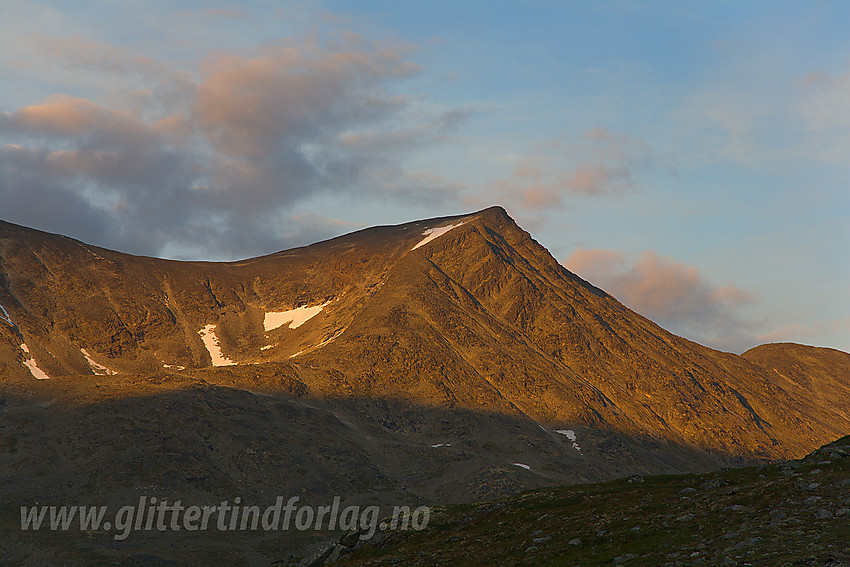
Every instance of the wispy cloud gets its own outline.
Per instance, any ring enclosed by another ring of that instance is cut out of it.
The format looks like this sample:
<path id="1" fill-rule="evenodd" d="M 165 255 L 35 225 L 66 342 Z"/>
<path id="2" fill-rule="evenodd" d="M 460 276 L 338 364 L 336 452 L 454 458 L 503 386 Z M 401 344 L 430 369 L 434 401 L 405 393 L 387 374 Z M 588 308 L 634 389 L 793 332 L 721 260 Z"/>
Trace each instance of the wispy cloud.
<path id="1" fill-rule="evenodd" d="M 435 112 L 414 112 L 415 98 L 389 91 L 421 71 L 410 58 L 415 46 L 367 39 L 353 34 L 341 33 L 330 39 L 311 37 L 265 44 L 245 52 L 209 55 L 194 74 L 176 70 L 164 63 L 79 36 L 45 43 L 43 51 L 58 63 L 129 80 L 135 87 L 106 92 L 107 103 L 59 94 L 0 116 L 0 193 L 6 219 L 36 226 L 62 227 L 67 233 L 132 252 L 158 254 L 166 250 L 191 250 L 203 256 L 237 256 L 294 244 L 306 231 L 282 229 L 297 203 L 324 193 L 354 196 L 369 192 L 396 199 L 443 197 L 452 189 L 434 179 L 406 171 L 403 160 L 415 149 L 444 138 L 471 113 L 466 108 Z M 39 200 L 65 204 L 57 208 L 32 202 L 35 193 Z"/>
<path id="2" fill-rule="evenodd" d="M 808 323 L 788 323 L 780 325 L 772 330 L 759 334 L 757 338 L 760 343 L 793 341 L 808 344 L 822 344 L 823 337 L 833 336 L 847 333 L 850 328 L 850 317 L 836 317 Z"/>
<path id="3" fill-rule="evenodd" d="M 653 168 L 659 161 L 644 141 L 622 134 L 615 133 L 603 128 L 587 130 L 578 140 L 555 141 L 539 146 L 535 153 L 523 157 L 506 178 L 497 180 L 485 191 L 487 196 L 528 211 L 542 211 L 552 207 L 563 207 L 571 197 L 598 196 L 618 194 L 636 188 L 635 176 L 642 171 Z"/>
<path id="4" fill-rule="evenodd" d="M 761 165 L 775 171 L 779 167 L 785 167 L 790 160 L 800 160 L 817 165 L 828 162 L 850 165 L 850 72 L 825 72 L 813 66 L 805 72 L 796 74 L 776 54 L 739 54 L 738 60 L 729 56 L 726 64 L 693 89 L 671 112 L 671 116 L 681 131 L 670 130 L 670 135 L 680 143 L 682 157 L 702 163 L 732 160 L 752 166 Z"/>
<path id="5" fill-rule="evenodd" d="M 803 90 L 799 110 L 812 140 L 813 155 L 825 159 L 847 163 L 850 150 L 850 72 L 834 75 L 814 71 L 798 81 L 798 86 Z"/>
<path id="6" fill-rule="evenodd" d="M 649 251 L 643 251 L 635 261 L 631 261 L 624 253 L 602 249 L 587 249 L 579 247 L 564 262 L 566 267 L 612 294 L 630 308 L 669 329 L 717 348 L 740 351 L 758 344 L 753 323 L 743 318 L 739 313 L 740 308 L 758 301 L 755 295 L 733 285 L 716 285 L 703 275 L 698 268 Z"/>

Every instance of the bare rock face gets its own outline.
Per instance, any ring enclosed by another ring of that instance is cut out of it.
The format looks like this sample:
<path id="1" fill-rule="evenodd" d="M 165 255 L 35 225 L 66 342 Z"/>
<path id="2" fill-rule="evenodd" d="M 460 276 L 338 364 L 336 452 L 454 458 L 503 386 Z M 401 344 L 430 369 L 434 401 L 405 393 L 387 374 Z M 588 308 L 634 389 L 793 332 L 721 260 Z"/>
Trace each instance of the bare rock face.
<path id="1" fill-rule="evenodd" d="M 258 499 L 290 491 L 318 501 L 337 494 L 356 501 L 456 502 L 499 497 L 528 488 L 651 473 L 694 472 L 754 461 L 798 457 L 850 431 L 850 354 L 792 344 L 764 345 L 739 356 L 707 348 L 669 333 L 563 267 L 498 206 L 471 214 L 368 229 L 306 247 L 232 263 L 178 262 L 123 254 L 0 221 L 0 486 L 0 499 L 103 495 L 122 502 L 150 489 L 212 498 L 235 491 Z"/>

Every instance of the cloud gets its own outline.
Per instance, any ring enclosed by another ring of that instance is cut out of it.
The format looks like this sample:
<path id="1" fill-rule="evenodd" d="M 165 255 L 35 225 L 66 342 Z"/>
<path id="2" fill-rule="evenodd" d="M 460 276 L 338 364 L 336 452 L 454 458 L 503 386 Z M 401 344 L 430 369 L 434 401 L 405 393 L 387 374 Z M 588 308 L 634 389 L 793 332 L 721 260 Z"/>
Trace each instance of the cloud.
<path id="1" fill-rule="evenodd" d="M 757 339 L 762 343 L 791 341 L 816 346 L 828 345 L 831 339 L 837 336 L 847 336 L 850 329 L 850 316 L 840 316 L 806 323 L 796 322 L 781 324 L 776 328 L 758 335 Z M 832 347 L 847 351 L 847 347 L 839 344 L 831 344 Z"/>
<path id="2" fill-rule="evenodd" d="M 403 46 L 371 44 L 358 36 L 348 36 L 335 45 L 322 45 L 312 40 L 297 45 L 289 42 L 263 47 L 253 56 L 227 55 L 207 62 L 203 67 L 204 79 L 199 88 L 196 111 L 200 127 L 218 150 L 229 155 L 244 157 L 267 157 L 293 141 L 302 142 L 304 138 L 332 135 L 342 129 L 380 120 L 395 112 L 407 102 L 404 98 L 387 96 L 378 86 L 385 80 L 410 76 L 420 69 L 405 59 L 407 49 Z"/>
<path id="3" fill-rule="evenodd" d="M 740 308 L 758 302 L 755 295 L 732 285 L 719 286 L 708 280 L 697 268 L 650 251 L 643 251 L 633 263 L 624 253 L 602 249 L 587 249 L 579 247 L 563 262 L 567 268 L 592 282 L 613 295 L 630 308 L 668 329 L 717 348 L 740 351 L 756 344 L 753 324 L 739 316 Z"/>
<path id="4" fill-rule="evenodd" d="M 404 162 L 414 150 L 445 138 L 472 113 L 467 109 L 422 112 L 414 98 L 391 91 L 421 70 L 410 58 L 415 46 L 366 39 L 353 34 L 341 33 L 330 39 L 281 40 L 242 52 L 211 54 L 194 73 L 173 69 L 163 62 L 81 37 L 44 42 L 43 51 L 60 64 L 113 78 L 123 86 L 106 92 L 107 103 L 60 94 L 0 115 L 0 191 L 4 219 L 50 229 L 134 253 L 223 258 L 274 251 L 287 244 L 304 244 L 298 238 L 317 235 L 333 236 L 340 227 L 315 218 L 316 229 L 289 230 L 303 222 L 290 218 L 296 205 L 322 193 L 353 197 L 371 194 L 392 199 L 446 199 L 456 191 L 450 184 L 406 169 Z"/>
<path id="5" fill-rule="evenodd" d="M 43 37 L 32 46 L 51 60 L 62 62 L 64 68 L 79 70 L 94 70 L 107 73 L 111 75 L 125 75 L 132 74 L 141 75 L 153 79 L 172 73 L 171 67 L 155 59 L 137 54 L 129 50 L 91 39 L 81 35 L 67 37 L 59 38 Z"/>
<path id="6" fill-rule="evenodd" d="M 792 163 L 802 160 L 819 167 L 824 162 L 847 164 L 850 153 L 850 74 L 847 70 L 826 72 L 818 69 L 795 75 L 796 65 L 789 65 L 790 57 L 776 57 L 775 53 L 730 52 L 726 63 L 711 73 L 672 110 L 671 117 L 678 126 L 667 133 L 677 146 L 680 159 L 699 163 L 735 160 L 750 167 L 757 166 L 767 168 L 773 174 Z"/>
<path id="7" fill-rule="evenodd" d="M 831 76 L 821 72 L 811 72 L 798 83 L 803 92 L 799 108 L 806 128 L 811 138 L 812 154 L 821 158 L 846 162 L 848 150 L 850 150 L 850 72 Z"/>
<path id="8" fill-rule="evenodd" d="M 576 142 L 553 142 L 539 147 L 534 154 L 523 157 L 507 177 L 496 181 L 490 191 L 499 200 L 530 211 L 542 211 L 552 207 L 563 207 L 568 199 L 575 197 L 612 195 L 621 193 L 635 188 L 635 177 L 638 173 L 652 168 L 659 161 L 644 141 L 622 134 L 617 134 L 603 128 L 595 128 L 584 133 Z"/>

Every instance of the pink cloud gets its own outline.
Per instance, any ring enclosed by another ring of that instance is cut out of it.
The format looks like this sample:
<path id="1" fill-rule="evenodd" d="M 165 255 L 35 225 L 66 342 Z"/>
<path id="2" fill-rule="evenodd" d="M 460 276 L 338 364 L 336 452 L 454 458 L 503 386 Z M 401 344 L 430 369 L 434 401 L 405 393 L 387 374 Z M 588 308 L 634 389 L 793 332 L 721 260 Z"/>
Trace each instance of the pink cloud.
<path id="1" fill-rule="evenodd" d="M 803 86 L 803 96 L 801 108 L 801 113 L 808 129 L 818 135 L 824 136 L 831 134 L 834 138 L 819 139 L 820 143 L 831 142 L 827 147 L 836 147 L 843 151 L 840 155 L 843 159 L 848 147 L 848 128 L 850 128 L 850 72 L 838 75 L 830 75 L 820 72 L 812 72 L 797 82 Z"/>
<path id="2" fill-rule="evenodd" d="M 824 337 L 833 336 L 840 333 L 845 334 L 850 330 L 850 317 L 839 317 L 808 323 L 800 323 L 796 322 L 783 324 L 772 330 L 761 334 L 757 337 L 761 343 L 793 341 L 806 344 L 821 345 Z"/>
<path id="3" fill-rule="evenodd" d="M 406 101 L 385 95 L 379 90 L 382 82 L 412 75 L 419 67 L 405 59 L 409 47 L 390 45 L 375 45 L 355 36 L 348 36 L 341 42 L 331 46 L 322 46 L 313 41 L 297 45 L 287 42 L 263 48 L 253 56 L 229 55 L 207 61 L 203 67 L 204 78 L 199 85 L 195 111 L 201 128 L 219 150 L 231 155 L 260 156 L 274 152 L 278 145 L 287 138 L 297 139 L 306 134 L 315 135 L 323 129 L 332 130 L 374 120 L 399 109 Z"/>
<path id="4" fill-rule="evenodd" d="M 602 128 L 595 128 L 584 133 L 576 142 L 553 142 L 539 147 L 535 153 L 522 159 L 508 177 L 496 181 L 490 191 L 501 201 L 534 211 L 563 206 L 568 198 L 574 196 L 598 196 L 622 193 L 635 187 L 634 177 L 636 173 L 652 168 L 658 160 L 643 141 L 621 134 L 617 134 Z"/>
<path id="5" fill-rule="evenodd" d="M 624 254 L 612 250 L 598 249 L 586 249 L 580 246 L 572 252 L 572 253 L 565 262 L 566 267 L 578 274 L 585 274 L 589 277 L 595 276 L 610 277 L 624 265 L 626 259 Z"/>
<path id="6" fill-rule="evenodd" d="M 63 95 L 55 95 L 40 104 L 27 106 L 9 115 L 9 124 L 21 132 L 36 135 L 48 135 L 66 137 L 80 136 L 88 133 L 95 128 L 125 128 L 131 125 L 119 112 L 106 109 L 90 101 Z"/>

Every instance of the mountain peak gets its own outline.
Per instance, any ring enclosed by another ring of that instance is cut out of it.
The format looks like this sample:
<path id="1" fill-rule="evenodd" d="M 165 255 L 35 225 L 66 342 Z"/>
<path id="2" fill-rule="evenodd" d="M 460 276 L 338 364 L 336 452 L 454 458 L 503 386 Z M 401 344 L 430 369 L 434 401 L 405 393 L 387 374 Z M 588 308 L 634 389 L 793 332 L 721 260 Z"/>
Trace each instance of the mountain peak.
<path id="1" fill-rule="evenodd" d="M 671 334 L 565 269 L 498 205 L 472 213 L 367 229 L 305 247 L 232 263 L 177 262 L 119 254 L 39 232 L 10 228 L 1 234 L 0 304 L 9 323 L 0 322 L 0 363 L 7 378 L 24 385 L 33 381 L 33 364 L 51 378 L 112 373 L 123 375 L 179 370 L 183 372 L 284 364 L 296 370 L 308 389 L 320 395 L 385 396 L 418 404 L 460 406 L 516 415 L 569 430 L 586 427 L 629 432 L 729 453 L 776 457 L 807 450 L 850 427 L 844 404 L 807 395 L 801 377 L 770 369 L 793 366 L 794 360 L 814 356 L 819 362 L 807 366 L 816 377 L 839 367 L 840 378 L 822 382 L 831 393 L 849 390 L 843 359 L 785 348 L 781 357 L 769 348 L 740 357 L 717 352 Z"/>
<path id="2" fill-rule="evenodd" d="M 237 262 L 180 262 L 122 254 L 21 227 L 0 224 L 0 449 L 5 463 L 0 478 L 6 501 L 41 502 L 57 494 L 70 501 L 94 501 L 108 493 L 115 501 L 136 502 L 142 494 L 194 495 L 202 503 L 238 491 L 249 505 L 273 494 L 298 493 L 325 503 L 340 495 L 347 502 L 458 502 L 491 499 L 546 485 L 599 481 L 636 474 L 690 472 L 801 455 L 850 431 L 850 354 L 789 344 L 766 345 L 739 356 L 715 351 L 673 335 L 566 270 L 501 208 L 492 206 L 479 212 L 367 229 L 308 246 Z"/>

